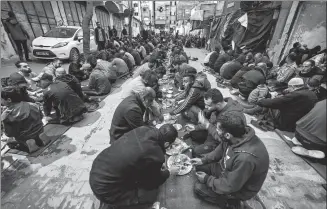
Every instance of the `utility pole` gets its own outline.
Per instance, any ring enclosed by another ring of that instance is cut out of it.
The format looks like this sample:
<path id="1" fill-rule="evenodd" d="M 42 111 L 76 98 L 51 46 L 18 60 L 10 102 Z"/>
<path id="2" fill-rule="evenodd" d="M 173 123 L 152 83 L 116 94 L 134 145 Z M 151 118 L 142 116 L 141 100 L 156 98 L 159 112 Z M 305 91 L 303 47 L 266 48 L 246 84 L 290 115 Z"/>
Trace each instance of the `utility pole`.
<path id="1" fill-rule="evenodd" d="M 155 5 L 155 1 L 153 1 L 153 21 L 154 31 L 155 29 L 155 17 L 156 19 L 155 12 L 156 10 Z"/>

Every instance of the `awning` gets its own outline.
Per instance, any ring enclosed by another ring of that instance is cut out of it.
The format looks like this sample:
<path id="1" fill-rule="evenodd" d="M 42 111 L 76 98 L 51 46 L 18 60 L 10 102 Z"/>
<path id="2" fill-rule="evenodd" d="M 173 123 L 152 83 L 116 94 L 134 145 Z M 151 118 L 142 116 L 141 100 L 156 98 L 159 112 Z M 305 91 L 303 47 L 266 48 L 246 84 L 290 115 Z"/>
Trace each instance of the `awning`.
<path id="1" fill-rule="evenodd" d="M 194 13 L 190 18 L 190 20 L 194 20 L 203 21 L 203 18 L 204 10 L 198 10 L 194 12 Z"/>
<path id="2" fill-rule="evenodd" d="M 106 9 L 110 12 L 115 14 L 116 13 L 120 13 L 120 9 L 119 5 L 112 1 L 106 1 L 105 4 Z"/>

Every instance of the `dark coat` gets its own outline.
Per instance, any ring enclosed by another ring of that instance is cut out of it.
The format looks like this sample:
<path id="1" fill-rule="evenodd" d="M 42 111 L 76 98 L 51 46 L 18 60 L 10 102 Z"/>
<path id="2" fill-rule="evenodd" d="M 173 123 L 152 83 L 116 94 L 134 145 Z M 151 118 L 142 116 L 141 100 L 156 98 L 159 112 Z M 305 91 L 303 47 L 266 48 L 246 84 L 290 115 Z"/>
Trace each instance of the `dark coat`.
<path id="1" fill-rule="evenodd" d="M 110 141 L 113 142 L 120 138 L 122 135 L 136 128 L 144 125 L 143 118 L 146 109 L 141 100 L 140 96 L 138 95 L 133 95 L 124 99 L 117 107 L 113 116 L 112 122 L 110 130 Z"/>
<path id="2" fill-rule="evenodd" d="M 215 72 L 220 73 L 220 69 L 224 63 L 225 63 L 231 60 L 231 56 L 226 53 L 224 54 L 219 55 L 219 56 L 216 61 L 214 65 L 214 68 L 213 68 Z"/>
<path id="3" fill-rule="evenodd" d="M 245 73 L 242 77 L 244 80 L 251 81 L 254 85 L 255 87 L 259 85 L 260 83 L 265 82 L 266 78 L 264 72 L 263 72 L 257 68 L 256 69 L 252 69 Z"/>
<path id="4" fill-rule="evenodd" d="M 133 50 L 130 52 L 132 56 L 133 56 L 135 61 L 135 65 L 137 66 L 141 65 L 142 60 L 140 54 L 135 50 Z"/>
<path id="5" fill-rule="evenodd" d="M 43 107 L 45 115 L 48 116 L 50 115 L 52 107 L 57 108 L 58 111 L 59 109 L 60 116 L 58 115 L 63 122 L 68 121 L 73 117 L 85 112 L 86 112 L 86 107 L 84 103 L 80 97 L 65 83 L 60 81 L 55 81 L 45 90 L 44 95 L 44 103 Z"/>
<path id="6" fill-rule="evenodd" d="M 262 141 L 256 136 L 254 130 L 247 126 L 247 133 L 243 136 L 244 140 L 237 144 L 229 146 L 226 142 L 221 143 L 215 150 L 208 154 L 202 159 L 205 164 L 210 163 L 219 162 L 220 168 L 215 172 L 215 175 L 205 175 L 205 185 L 217 194 L 226 195 L 230 195 L 237 199 L 244 200 L 248 200 L 255 196 L 260 190 L 266 178 L 269 167 L 269 156 L 266 148 Z"/>
<path id="7" fill-rule="evenodd" d="M 79 69 L 83 66 L 79 63 L 71 63 L 69 66 L 68 73 L 74 76 L 79 80 L 81 81 L 86 80 L 86 78 L 85 74 L 83 70 L 81 70 Z"/>
<path id="8" fill-rule="evenodd" d="M 98 29 L 100 28 L 95 28 L 95 40 L 97 44 L 99 41 L 99 30 L 101 29 L 102 31 L 103 37 L 103 41 L 106 41 L 106 34 L 104 29 L 103 28 Z"/>
<path id="9" fill-rule="evenodd" d="M 209 67 L 213 69 L 214 67 L 214 65 L 216 61 L 219 56 L 218 52 L 214 51 L 210 56 L 209 61 Z"/>
<path id="10" fill-rule="evenodd" d="M 90 174 L 90 185 L 92 190 L 98 199 L 109 204 L 114 204 L 117 202 L 124 200 L 132 199 L 138 188 L 150 190 L 158 188 L 169 176 L 169 171 L 161 171 L 161 168 L 165 160 L 164 139 L 159 130 L 153 127 L 141 126 L 123 135 L 108 148 L 102 151 L 95 159 L 92 166 Z"/>
<path id="11" fill-rule="evenodd" d="M 84 99 L 84 95 L 83 94 L 81 85 L 78 79 L 72 75 L 68 74 L 64 74 L 66 75 L 57 76 L 56 79 L 58 81 L 65 82 L 82 100 Z"/>
<path id="12" fill-rule="evenodd" d="M 283 96 L 272 99 L 264 99 L 260 100 L 257 104 L 263 107 L 280 110 L 280 114 L 277 126 L 280 129 L 284 131 L 295 131 L 296 122 L 310 111 L 314 106 L 318 99 L 315 93 L 307 89 L 301 89 L 296 91 L 289 93 Z"/>

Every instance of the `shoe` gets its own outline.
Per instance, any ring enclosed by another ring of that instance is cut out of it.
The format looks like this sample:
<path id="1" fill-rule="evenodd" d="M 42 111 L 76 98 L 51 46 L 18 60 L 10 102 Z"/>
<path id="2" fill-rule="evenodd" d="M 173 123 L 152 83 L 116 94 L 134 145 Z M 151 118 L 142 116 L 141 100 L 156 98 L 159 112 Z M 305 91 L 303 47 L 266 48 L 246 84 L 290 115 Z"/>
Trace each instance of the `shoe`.
<path id="1" fill-rule="evenodd" d="M 325 154 L 321 151 L 317 150 L 308 150 L 302 147 L 298 146 L 294 147 L 292 147 L 292 152 L 296 153 L 295 154 L 303 156 L 317 159 L 321 159 L 325 158 Z"/>
<path id="2" fill-rule="evenodd" d="M 296 137 L 293 137 L 291 140 L 294 145 L 298 146 L 302 146 L 302 144 L 298 141 Z"/>

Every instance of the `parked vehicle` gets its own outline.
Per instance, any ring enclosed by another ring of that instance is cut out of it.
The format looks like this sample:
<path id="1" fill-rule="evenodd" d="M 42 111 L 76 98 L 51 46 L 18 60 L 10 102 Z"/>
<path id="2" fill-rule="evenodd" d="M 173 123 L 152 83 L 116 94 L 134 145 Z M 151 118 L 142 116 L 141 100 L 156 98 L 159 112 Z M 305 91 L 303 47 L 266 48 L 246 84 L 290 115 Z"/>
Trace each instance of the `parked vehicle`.
<path id="1" fill-rule="evenodd" d="M 33 54 L 35 58 L 40 59 L 52 59 L 57 58 L 65 60 L 66 59 L 72 59 L 78 56 L 83 53 L 83 31 L 81 27 L 77 26 L 63 26 L 57 27 L 52 29 L 42 36 L 37 38 L 33 40 L 32 44 Z M 93 29 L 90 29 L 90 48 L 91 52 L 95 51 L 97 50 L 97 46 L 95 42 L 94 31 Z"/>

